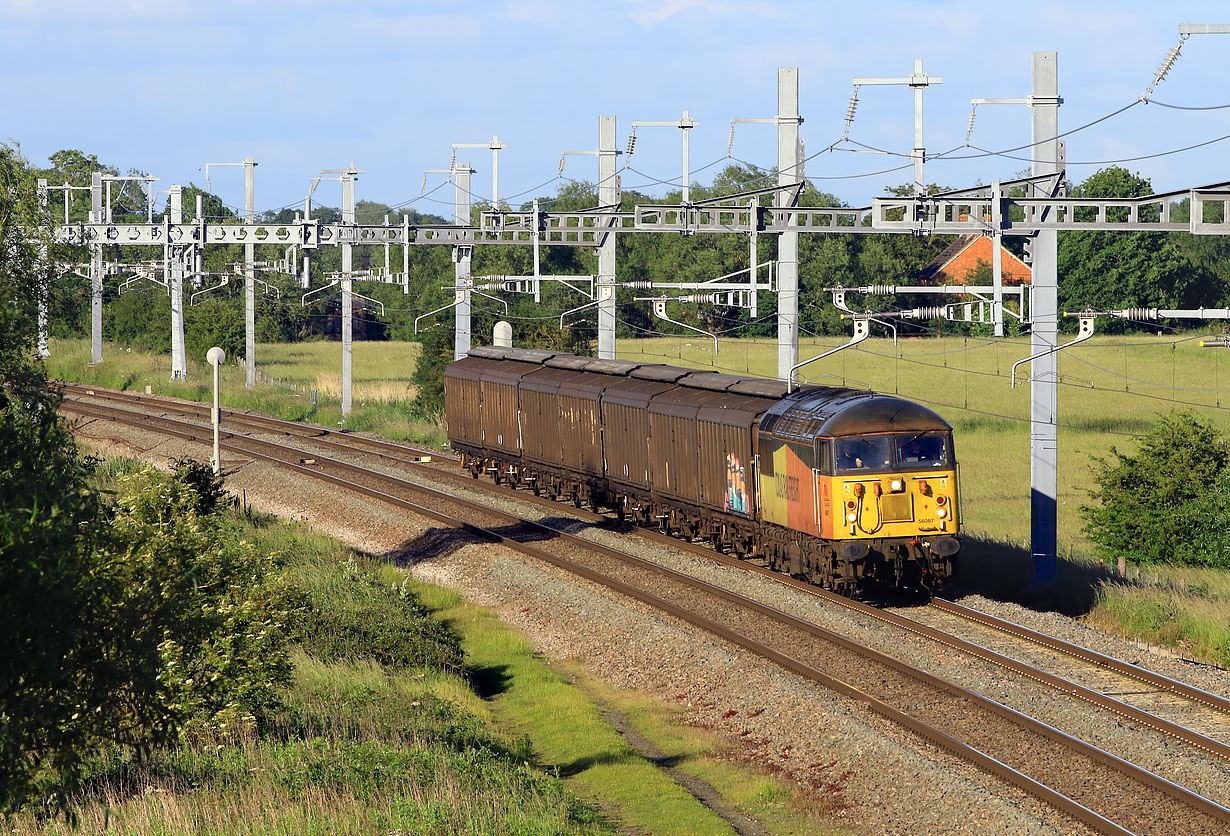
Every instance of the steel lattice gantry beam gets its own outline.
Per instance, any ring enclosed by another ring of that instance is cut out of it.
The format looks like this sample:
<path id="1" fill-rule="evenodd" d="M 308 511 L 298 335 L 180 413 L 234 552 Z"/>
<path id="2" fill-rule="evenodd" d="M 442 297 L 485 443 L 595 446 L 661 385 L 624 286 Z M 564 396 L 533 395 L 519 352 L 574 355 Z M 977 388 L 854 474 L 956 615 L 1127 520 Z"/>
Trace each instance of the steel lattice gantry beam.
<path id="1" fill-rule="evenodd" d="M 748 233 L 754 230 L 770 235 L 783 232 L 857 234 L 891 233 L 914 234 L 975 234 L 992 232 L 991 211 L 993 200 L 990 187 L 914 198 L 875 198 L 869 208 L 760 208 L 755 219 L 750 207 L 717 205 L 691 206 L 639 205 L 631 212 L 541 212 L 542 232 L 536 233 L 531 212 L 484 212 L 480 227 L 443 225 L 365 225 L 323 224 L 319 222 L 206 224 L 194 221 L 183 223 L 78 223 L 56 227 L 56 243 L 79 245 L 102 244 L 162 246 L 169 241 L 173 244 L 272 244 L 313 249 L 320 246 L 405 244 L 418 245 L 533 244 L 538 233 L 542 245 L 599 247 L 609 233 Z M 1000 196 L 1003 235 L 1029 236 L 1041 230 L 1187 232 L 1199 235 L 1230 235 L 1230 181 L 1137 198 L 1107 199 Z M 1189 200 L 1189 218 L 1175 220 L 1177 201 Z M 1002 192 L 1033 179 L 1001 183 Z"/>

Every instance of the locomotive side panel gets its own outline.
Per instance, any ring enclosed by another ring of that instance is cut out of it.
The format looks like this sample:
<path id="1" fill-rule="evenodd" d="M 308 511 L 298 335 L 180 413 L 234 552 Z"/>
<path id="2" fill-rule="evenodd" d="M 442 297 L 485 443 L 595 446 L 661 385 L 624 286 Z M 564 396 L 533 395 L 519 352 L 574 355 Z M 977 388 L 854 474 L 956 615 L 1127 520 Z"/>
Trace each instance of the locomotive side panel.
<path id="1" fill-rule="evenodd" d="M 759 440 L 760 491 L 761 513 L 764 521 L 817 536 L 821 535 L 817 505 L 816 479 L 814 472 L 814 452 L 812 448 L 799 444 L 783 441 L 761 433 Z"/>

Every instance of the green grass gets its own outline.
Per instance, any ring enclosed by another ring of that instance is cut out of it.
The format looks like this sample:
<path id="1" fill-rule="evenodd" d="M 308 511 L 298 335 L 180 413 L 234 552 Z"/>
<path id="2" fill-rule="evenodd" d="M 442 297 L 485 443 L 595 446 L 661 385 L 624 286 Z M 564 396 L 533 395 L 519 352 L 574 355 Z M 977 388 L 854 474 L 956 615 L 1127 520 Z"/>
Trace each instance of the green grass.
<path id="1" fill-rule="evenodd" d="M 100 832 L 153 836 L 157 834 L 454 834 L 594 834 L 610 831 L 594 808 L 577 801 L 558 778 L 532 765 L 525 740 L 502 733 L 460 667 L 459 638 L 431 616 L 406 587 L 403 573 L 370 558 L 354 555 L 331 540 L 259 515 L 229 511 L 231 535 L 246 537 L 260 549 L 283 555 L 287 577 L 309 600 L 294 620 L 335 626 L 356 615 L 395 630 L 395 622 L 407 619 L 432 625 L 409 638 L 418 648 L 393 658 L 358 641 L 326 647 L 308 640 L 293 653 L 294 673 L 284 710 L 262 733 L 227 739 L 188 741 L 140 760 L 125 752 L 113 752 L 96 764 L 73 805 L 79 826 L 23 814 L 11 821 L 14 833 Z M 292 632 L 311 640 L 318 631 L 292 624 Z M 380 637 L 379 627 L 370 627 L 366 637 Z"/>
<path id="2" fill-rule="evenodd" d="M 731 827 L 633 749 L 603 718 L 599 709 L 587 695 L 536 655 L 528 639 L 502 624 L 489 612 L 446 596 L 437 596 L 438 615 L 464 636 L 464 646 L 473 670 L 492 698 L 491 711 L 503 727 L 527 738 L 539 763 L 564 777 L 565 783 L 581 796 L 598 802 L 614 820 L 635 831 L 670 836 L 690 834 L 731 834 Z"/>
<path id="3" fill-rule="evenodd" d="M 252 389 L 245 388 L 246 371 L 228 362 L 221 372 L 221 400 L 227 407 L 256 410 L 287 419 L 333 426 L 341 424 L 340 380 L 341 348 L 337 342 L 257 345 L 258 369 L 272 377 L 301 386 L 300 390 L 271 383 L 259 383 Z M 349 429 L 376 433 L 395 440 L 403 440 L 440 447 L 446 438 L 441 426 L 423 419 L 410 405 L 416 391 L 410 381 L 419 352 L 418 343 L 358 342 L 354 344 L 351 414 L 344 424 Z M 46 366 L 50 377 L 116 389 L 142 391 L 148 386 L 153 393 L 201 401 L 212 400 L 212 369 L 200 359 L 188 357 L 186 381 L 170 381 L 170 355 L 152 355 L 104 342 L 103 362 L 91 367 L 88 340 L 53 340 Z M 318 389 L 318 404 L 311 404 L 311 388 Z"/>
<path id="4" fill-rule="evenodd" d="M 1149 643 L 1177 648 L 1186 655 L 1230 668 L 1230 601 L 1182 593 L 1156 586 L 1139 586 L 1126 583 L 1108 582 L 1099 591 L 1097 605 L 1087 619 L 1092 623 L 1121 632 L 1128 637 Z"/>
<path id="5" fill-rule="evenodd" d="M 679 704 L 665 703 L 655 694 L 616 689 L 586 673 L 579 664 L 569 663 L 562 666 L 572 680 L 602 704 L 618 712 L 635 731 L 661 751 L 663 758 L 674 767 L 703 781 L 719 793 L 725 804 L 753 817 L 776 835 L 813 834 L 821 836 L 846 832 L 825 819 L 845 807 L 844 778 L 839 775 L 830 776 L 834 781 L 815 786 L 812 795 L 803 794 L 798 784 L 774 774 L 749 774 L 747 767 L 736 761 L 737 754 L 717 740 L 714 731 L 688 723 Z"/>

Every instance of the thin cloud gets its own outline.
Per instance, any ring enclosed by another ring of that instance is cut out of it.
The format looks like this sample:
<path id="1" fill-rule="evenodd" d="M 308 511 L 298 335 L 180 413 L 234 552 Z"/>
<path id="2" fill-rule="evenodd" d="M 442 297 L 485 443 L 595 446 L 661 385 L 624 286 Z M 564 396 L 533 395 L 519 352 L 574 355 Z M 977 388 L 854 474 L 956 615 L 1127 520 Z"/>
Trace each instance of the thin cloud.
<path id="1" fill-rule="evenodd" d="M 690 10 L 697 9 L 714 16 L 731 16 L 752 14 L 762 17 L 781 17 L 785 15 L 781 8 L 770 3 L 761 3 L 736 0 L 631 0 L 635 10 L 630 13 L 630 17 L 636 22 L 644 27 L 649 28 Z"/>

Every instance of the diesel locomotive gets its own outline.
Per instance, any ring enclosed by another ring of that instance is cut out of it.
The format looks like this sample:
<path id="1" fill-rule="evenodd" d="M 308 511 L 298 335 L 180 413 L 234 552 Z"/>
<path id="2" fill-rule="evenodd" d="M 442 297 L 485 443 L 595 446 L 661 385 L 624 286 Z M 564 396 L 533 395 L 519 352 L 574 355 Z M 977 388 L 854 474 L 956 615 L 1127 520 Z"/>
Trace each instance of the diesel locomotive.
<path id="1" fill-rule="evenodd" d="M 607 507 L 624 519 L 686 538 L 708 540 L 717 549 L 743 557 L 763 558 L 774 569 L 849 595 L 872 583 L 934 590 L 952 576 L 959 548 L 959 492 L 951 426 L 932 410 L 905 399 L 841 387 L 806 386 L 792 390 L 782 381 L 710 372 L 653 363 L 588 358 L 544 350 L 479 347 L 448 366 L 444 377 L 449 441 L 472 476 L 490 475 L 495 481 L 597 510 Z"/>

